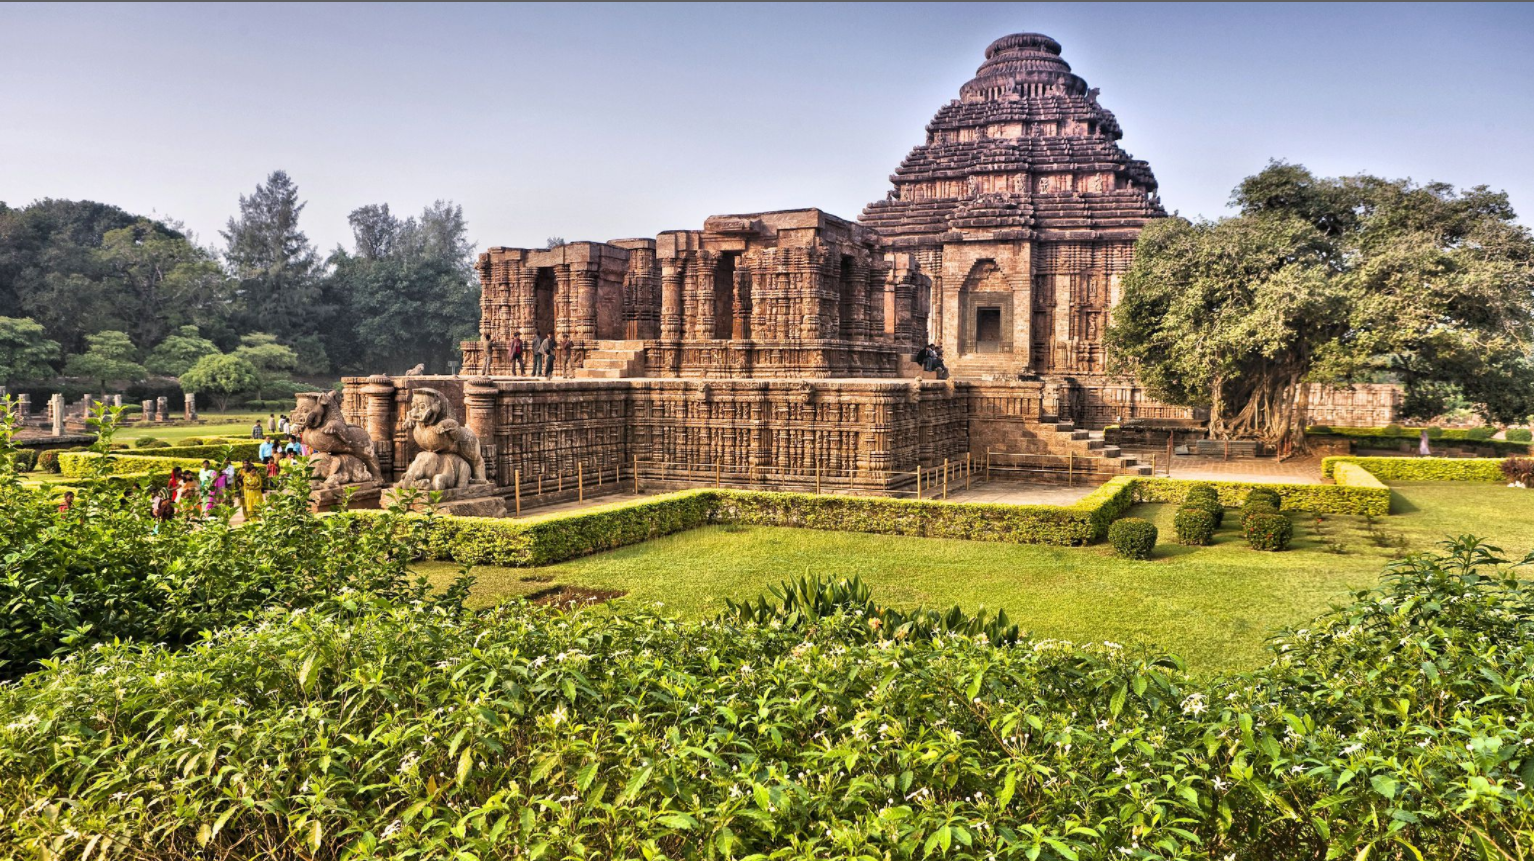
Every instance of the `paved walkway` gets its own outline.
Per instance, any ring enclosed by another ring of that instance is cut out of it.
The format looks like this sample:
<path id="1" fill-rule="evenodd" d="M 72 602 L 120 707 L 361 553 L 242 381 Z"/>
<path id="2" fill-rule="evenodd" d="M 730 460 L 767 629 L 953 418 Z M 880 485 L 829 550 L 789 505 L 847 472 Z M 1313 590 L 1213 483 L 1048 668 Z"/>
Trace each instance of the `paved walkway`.
<path id="1" fill-rule="evenodd" d="M 1010 504 L 1040 504 L 1063 505 L 1072 504 L 1096 489 L 1096 485 L 1074 486 L 1037 484 L 1013 481 L 995 480 L 979 483 L 967 491 L 950 491 L 947 501 L 954 502 Z"/>
<path id="2" fill-rule="evenodd" d="M 1274 483 L 1322 484 L 1320 456 L 1297 457 L 1281 462 L 1275 457 L 1225 459 L 1215 456 L 1176 455 L 1171 463 L 1170 477 L 1180 479 Z M 1156 475 L 1165 477 L 1167 462 L 1163 449 L 1156 463 Z M 1151 451 L 1145 453 L 1147 463 Z"/>

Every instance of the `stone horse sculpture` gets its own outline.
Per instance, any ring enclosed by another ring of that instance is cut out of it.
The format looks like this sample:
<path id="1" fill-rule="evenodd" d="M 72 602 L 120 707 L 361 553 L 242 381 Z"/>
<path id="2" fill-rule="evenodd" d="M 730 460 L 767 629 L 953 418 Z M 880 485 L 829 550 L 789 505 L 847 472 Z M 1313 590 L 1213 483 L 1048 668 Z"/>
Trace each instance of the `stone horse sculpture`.
<path id="1" fill-rule="evenodd" d="M 330 391 L 325 393 L 313 392 L 297 395 L 297 406 L 291 417 L 293 427 L 301 442 L 311 450 L 310 465 L 325 487 L 383 481 L 382 469 L 365 429 L 347 423 L 342 416 L 338 392 Z"/>

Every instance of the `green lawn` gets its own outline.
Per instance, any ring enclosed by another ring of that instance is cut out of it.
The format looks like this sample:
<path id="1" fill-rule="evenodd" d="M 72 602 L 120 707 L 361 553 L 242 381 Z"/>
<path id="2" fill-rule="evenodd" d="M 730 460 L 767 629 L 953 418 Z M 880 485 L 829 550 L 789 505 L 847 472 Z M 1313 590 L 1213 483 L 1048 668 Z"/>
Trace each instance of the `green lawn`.
<path id="1" fill-rule="evenodd" d="M 118 442 L 128 442 L 143 437 L 152 437 L 173 443 L 191 437 L 204 437 L 225 436 L 248 437 L 254 422 L 259 418 L 265 426 L 268 414 L 241 413 L 237 414 L 201 414 L 202 424 L 179 426 L 159 426 L 152 424 L 135 423 L 120 427 L 113 439 Z"/>
<path id="2" fill-rule="evenodd" d="M 667 611 L 695 619 L 719 611 L 725 598 L 751 598 L 784 578 L 809 573 L 830 576 L 861 575 L 881 601 L 901 606 L 1005 608 L 1012 619 L 1038 636 L 1085 641 L 1107 641 L 1177 653 L 1201 670 L 1250 668 L 1264 662 L 1263 639 L 1276 628 L 1304 623 L 1346 592 L 1374 584 L 1383 565 L 1395 554 L 1427 548 L 1447 535 L 1474 531 L 1519 556 L 1534 549 L 1529 513 L 1534 492 L 1486 484 L 1426 483 L 1394 485 L 1393 515 L 1370 524 L 1364 518 L 1329 516 L 1318 526 L 1311 517 L 1295 514 L 1296 540 L 1287 553 L 1262 553 L 1249 549 L 1237 535 L 1234 510 L 1212 547 L 1191 548 L 1165 542 L 1148 563 L 1118 560 L 1106 545 L 1066 548 L 830 532 L 770 527 L 709 527 L 544 568 L 478 567 L 473 600 L 483 605 L 557 585 L 622 590 L 628 602 L 663 603 Z M 1130 513 L 1156 521 L 1164 542 L 1172 536 L 1170 506 L 1146 503 Z M 419 568 L 442 584 L 457 571 L 450 563 L 426 563 Z M 1334 554 L 1325 544 L 1337 544 L 1347 552 Z"/>

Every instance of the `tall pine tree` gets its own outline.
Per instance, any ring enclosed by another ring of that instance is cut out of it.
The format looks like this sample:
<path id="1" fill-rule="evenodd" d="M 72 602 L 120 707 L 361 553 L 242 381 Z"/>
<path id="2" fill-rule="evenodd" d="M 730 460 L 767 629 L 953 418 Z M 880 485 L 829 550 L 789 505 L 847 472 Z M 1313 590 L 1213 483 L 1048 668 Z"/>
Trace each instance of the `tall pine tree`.
<path id="1" fill-rule="evenodd" d="M 266 331 L 288 340 L 315 329 L 316 320 L 329 316 L 329 309 L 320 306 L 319 259 L 314 248 L 297 223 L 305 204 L 299 201 L 298 185 L 283 170 L 276 170 L 248 197 L 240 196 L 238 217 L 230 219 L 226 230 L 220 232 L 227 245 L 226 258 L 230 272 L 236 279 L 242 331 Z"/>

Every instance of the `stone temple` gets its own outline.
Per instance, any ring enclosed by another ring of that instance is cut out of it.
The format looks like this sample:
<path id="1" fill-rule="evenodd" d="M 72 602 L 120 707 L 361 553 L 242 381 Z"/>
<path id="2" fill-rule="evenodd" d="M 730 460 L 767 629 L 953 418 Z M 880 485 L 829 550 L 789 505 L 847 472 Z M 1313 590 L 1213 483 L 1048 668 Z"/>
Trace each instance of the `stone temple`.
<path id="1" fill-rule="evenodd" d="M 552 501 L 641 476 L 647 487 L 723 485 L 803 490 L 827 484 L 862 493 L 910 493 L 920 472 L 1001 453 L 1032 458 L 1041 477 L 1148 471 L 1086 429 L 1134 419 L 1188 421 L 1191 411 L 1149 401 L 1133 381 L 1106 376 L 1101 338 L 1141 227 L 1164 214 L 1150 167 L 1121 150 L 1119 123 L 1062 58 L 1059 43 L 1040 34 L 1016 34 L 993 42 L 975 76 L 934 116 L 925 137 L 896 170 L 886 199 L 868 205 L 856 223 L 816 209 L 711 216 L 697 229 L 669 230 L 653 238 L 568 243 L 551 249 L 490 248 L 477 262 L 483 289 L 480 339 L 463 344 L 463 375 L 347 378 L 342 413 L 368 431 L 386 480 L 398 481 L 418 453 L 408 417 L 413 390 L 431 388 L 478 438 L 489 483 L 503 496 Z M 535 332 L 561 344 L 552 379 L 516 375 L 507 347 L 516 334 L 530 343 Z M 942 346 L 950 375 L 923 373 L 912 357 L 929 340 Z"/>

